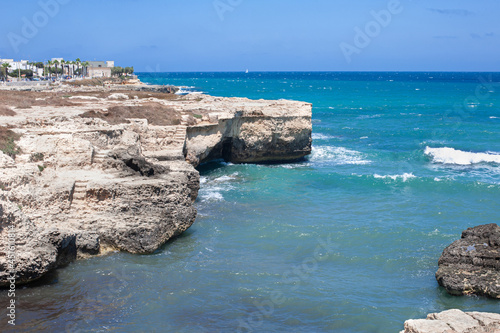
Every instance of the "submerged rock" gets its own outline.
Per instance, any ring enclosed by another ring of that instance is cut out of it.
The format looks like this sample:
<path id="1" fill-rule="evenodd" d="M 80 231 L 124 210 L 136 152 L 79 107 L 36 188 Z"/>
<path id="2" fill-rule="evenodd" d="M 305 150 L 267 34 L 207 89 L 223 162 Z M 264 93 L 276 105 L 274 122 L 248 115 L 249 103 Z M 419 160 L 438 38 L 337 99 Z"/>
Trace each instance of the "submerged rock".
<path id="1" fill-rule="evenodd" d="M 465 313 L 460 310 L 455 309 L 437 313 L 429 314 L 426 319 L 407 320 L 404 325 L 405 330 L 400 333 L 489 333 L 500 332 L 500 314 L 476 312 L 469 312 Z"/>
<path id="2" fill-rule="evenodd" d="M 500 298 L 500 227 L 496 224 L 488 224 L 479 226 L 465 230 L 462 234 L 462 238 L 456 241 L 446 248 L 439 260 L 439 268 L 436 274 L 437 281 L 442 286 L 452 295 L 467 295 L 471 294 L 482 295 L 494 298 Z"/>

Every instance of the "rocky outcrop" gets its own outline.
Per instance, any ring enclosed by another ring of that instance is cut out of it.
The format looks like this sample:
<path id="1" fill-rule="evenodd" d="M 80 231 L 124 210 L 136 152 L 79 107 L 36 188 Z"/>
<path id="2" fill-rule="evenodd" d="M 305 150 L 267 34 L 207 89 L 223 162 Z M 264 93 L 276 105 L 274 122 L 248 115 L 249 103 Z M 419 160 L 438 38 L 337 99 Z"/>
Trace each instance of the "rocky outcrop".
<path id="1" fill-rule="evenodd" d="M 488 224 L 479 226 L 465 230 L 462 234 L 462 238 L 456 241 L 446 248 L 439 260 L 439 268 L 436 274 L 437 281 L 442 286 L 452 295 L 467 295 L 471 294 L 482 295 L 494 298 L 500 298 L 500 227 L 495 224 Z"/>
<path id="2" fill-rule="evenodd" d="M 456 309 L 454 309 L 438 313 L 429 314 L 426 319 L 409 320 L 405 322 L 404 326 L 405 330 L 400 333 L 493 333 L 500 332 L 500 314 L 477 312 L 469 312 L 465 313 Z"/>
<path id="3" fill-rule="evenodd" d="M 77 258 L 83 258 L 113 250 L 144 254 L 154 252 L 166 242 L 189 228 L 195 222 L 196 210 L 193 204 L 199 189 L 199 174 L 194 167 L 212 159 L 223 158 L 232 162 L 274 162 L 300 159 L 311 152 L 311 104 L 288 101 L 255 101 L 239 98 L 219 98 L 201 95 L 183 97 L 177 100 L 146 97 L 146 102 L 164 105 L 157 111 L 170 110 L 179 117 L 180 125 L 161 126 L 149 124 L 147 119 L 127 119 L 122 123 L 109 123 L 102 119 L 89 117 L 89 110 L 109 110 L 114 107 L 125 107 L 139 109 L 144 101 L 132 92 L 121 89 L 104 93 L 96 88 L 83 87 L 84 98 L 75 98 L 73 107 L 57 101 L 61 106 L 34 106 L 28 110 L 21 108 L 16 109 L 16 117 L 0 118 L 0 125 L 8 125 L 22 136 L 17 143 L 20 153 L 13 159 L 0 153 L 0 197 L 2 238 L 9 237 L 9 230 L 14 229 L 16 249 L 16 283 L 21 284 L 38 279 L 54 268 L 63 266 Z M 3 241 L 4 248 L 0 250 L 0 286 L 7 286 L 9 276 L 7 242 Z M 74 87 L 66 93 L 75 94 Z M 117 99 L 122 95 L 134 97 Z"/>
<path id="4" fill-rule="evenodd" d="M 36 280 L 55 268 L 63 266 L 76 259 L 77 253 L 76 236 L 75 232 L 54 228 L 45 229 L 37 227 L 30 219 L 23 214 L 20 207 L 11 202 L 3 196 L 0 196 L 0 216 L 2 223 L 2 228 L 0 232 L 0 236 L 2 240 L 3 247 L 0 253 L 0 287 L 8 286 L 13 278 L 18 285 Z"/>
<path id="5" fill-rule="evenodd" d="M 188 128 L 186 144 L 184 150 L 187 159 L 191 164 L 196 165 L 214 159 L 222 159 L 234 163 L 274 163 L 287 162 L 299 160 L 310 154 L 312 141 L 311 104 L 291 101 L 251 101 L 244 99 L 235 99 L 232 109 L 226 109 L 222 112 L 211 112 L 206 116 L 207 121 Z"/>

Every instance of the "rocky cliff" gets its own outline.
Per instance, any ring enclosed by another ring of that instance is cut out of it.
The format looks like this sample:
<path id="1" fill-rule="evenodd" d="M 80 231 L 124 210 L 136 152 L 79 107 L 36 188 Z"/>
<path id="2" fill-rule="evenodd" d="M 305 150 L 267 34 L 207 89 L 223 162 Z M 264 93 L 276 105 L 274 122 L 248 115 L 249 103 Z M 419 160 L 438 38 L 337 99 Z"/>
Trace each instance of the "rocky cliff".
<path id="1" fill-rule="evenodd" d="M 0 255 L 0 285 L 7 286 L 10 271 L 15 271 L 16 283 L 27 283 L 77 258 L 117 250 L 139 253 L 152 253 L 167 241 L 189 228 L 197 216 L 193 204 L 199 188 L 199 175 L 194 167 L 208 160 L 222 158 L 235 163 L 274 162 L 297 160 L 309 154 L 311 149 L 311 104 L 289 101 L 255 101 L 239 98 L 219 98 L 202 95 L 179 97 L 164 92 L 82 87 L 60 87 L 54 90 L 39 92 L 19 92 L 0 95 L 3 105 L 11 110 L 8 115 L 0 116 L 3 133 L 16 132 L 16 149 L 4 150 L 8 154 L 0 153 L 0 234 L 4 245 Z M 9 266 L 11 253 L 15 254 L 15 269 Z M 7 246 L 13 238 L 15 247 Z"/>

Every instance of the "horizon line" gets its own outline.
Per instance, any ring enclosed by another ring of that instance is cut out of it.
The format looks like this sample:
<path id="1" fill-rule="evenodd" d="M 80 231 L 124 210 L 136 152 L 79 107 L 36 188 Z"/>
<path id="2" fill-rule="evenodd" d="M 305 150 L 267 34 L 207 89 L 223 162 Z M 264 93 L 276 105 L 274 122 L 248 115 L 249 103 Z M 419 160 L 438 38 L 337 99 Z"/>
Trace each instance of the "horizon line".
<path id="1" fill-rule="evenodd" d="M 479 71 L 469 70 L 464 70 L 460 71 L 454 70 L 385 70 L 335 70 L 315 70 L 311 71 L 301 70 L 258 70 L 254 71 L 250 71 L 246 74 L 255 73 L 500 73 L 500 71 L 487 71 L 483 70 Z M 217 70 L 215 71 L 163 71 L 159 72 L 153 71 L 136 71 L 135 74 L 142 73 L 152 74 L 169 73 L 247 73 L 243 70 L 235 71 L 227 71 Z"/>

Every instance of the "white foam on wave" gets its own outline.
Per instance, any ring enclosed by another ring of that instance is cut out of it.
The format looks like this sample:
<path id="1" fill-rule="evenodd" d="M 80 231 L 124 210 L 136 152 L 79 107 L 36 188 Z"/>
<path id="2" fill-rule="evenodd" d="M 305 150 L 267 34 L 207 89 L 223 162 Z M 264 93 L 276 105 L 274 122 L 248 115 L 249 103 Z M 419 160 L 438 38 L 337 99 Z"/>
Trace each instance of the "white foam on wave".
<path id="1" fill-rule="evenodd" d="M 396 181 L 399 179 L 400 179 L 404 182 L 408 181 L 410 179 L 419 178 L 417 177 L 411 173 L 405 173 L 401 175 L 382 175 L 374 174 L 374 178 L 379 179 L 390 179 L 394 181 Z"/>
<path id="2" fill-rule="evenodd" d="M 333 136 L 320 133 L 312 133 L 312 139 L 315 140 L 327 140 L 332 139 L 335 137 Z"/>
<path id="3" fill-rule="evenodd" d="M 500 117 L 492 116 L 488 117 L 491 119 L 500 119 Z"/>
<path id="4" fill-rule="evenodd" d="M 193 86 L 178 86 L 179 90 L 175 93 L 178 95 L 203 94 L 203 92 L 199 91 L 195 91 L 193 90 L 197 88 Z"/>
<path id="5" fill-rule="evenodd" d="M 379 118 L 383 116 L 380 114 L 375 114 L 373 115 L 361 115 L 356 118 L 361 120 L 365 119 L 370 119 Z"/>
<path id="6" fill-rule="evenodd" d="M 364 155 L 360 152 L 342 147 L 328 146 L 318 146 L 320 147 L 313 146 L 312 153 L 309 161 L 315 162 L 328 163 L 332 163 L 336 165 L 362 165 L 369 164 L 372 162 L 366 159 Z"/>
<path id="7" fill-rule="evenodd" d="M 233 180 L 235 180 L 239 174 L 236 172 L 231 175 L 227 175 L 216 178 L 212 181 L 215 183 L 220 183 L 227 182 Z"/>
<path id="8" fill-rule="evenodd" d="M 500 164 L 500 154 L 491 152 L 485 153 L 480 153 L 468 152 L 446 147 L 442 148 L 434 148 L 426 147 L 424 154 L 432 158 L 433 162 L 438 163 L 444 164 L 465 165 L 470 165 L 482 163 L 496 163 Z"/>
<path id="9" fill-rule="evenodd" d="M 238 178 L 239 174 L 237 172 L 230 175 L 226 175 L 211 179 L 211 178 L 204 176 L 200 178 L 200 184 L 202 185 L 199 193 L 199 197 L 202 202 L 206 202 L 223 201 L 224 199 L 223 192 L 230 190 L 235 188 L 230 183 Z"/>
<path id="10" fill-rule="evenodd" d="M 211 190 L 213 191 L 207 191 L 204 193 L 200 193 L 201 201 L 204 202 L 223 201 L 224 199 L 223 194 L 215 190 Z"/>

